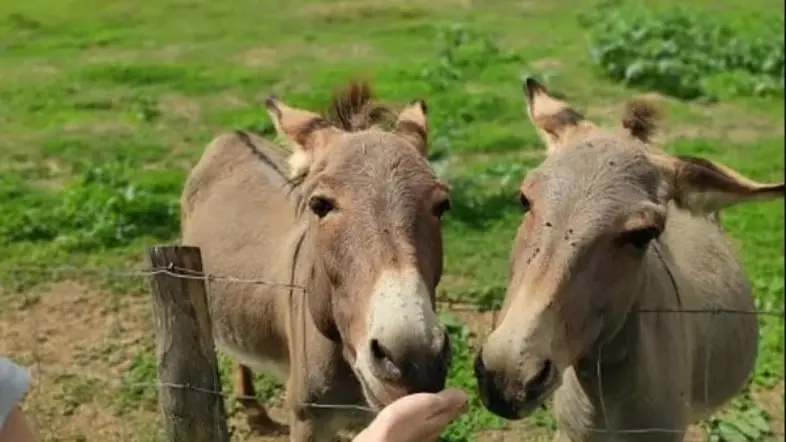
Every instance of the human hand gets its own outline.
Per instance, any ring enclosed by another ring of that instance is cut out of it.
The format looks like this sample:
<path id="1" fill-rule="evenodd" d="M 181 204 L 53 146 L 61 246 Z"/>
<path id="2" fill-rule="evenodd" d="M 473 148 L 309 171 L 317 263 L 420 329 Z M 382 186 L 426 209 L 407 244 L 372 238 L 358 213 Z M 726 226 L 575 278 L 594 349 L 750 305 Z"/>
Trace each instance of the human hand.
<path id="1" fill-rule="evenodd" d="M 12 410 L 0 428 L 0 442 L 37 442 L 41 440 L 38 435 L 38 433 L 28 418 L 21 409 L 17 407 Z"/>
<path id="2" fill-rule="evenodd" d="M 430 442 L 436 440 L 447 425 L 466 410 L 467 396 L 463 391 L 455 389 L 448 389 L 437 393 L 417 393 L 405 396 L 395 401 L 383 409 L 370 424 L 352 442 Z"/>

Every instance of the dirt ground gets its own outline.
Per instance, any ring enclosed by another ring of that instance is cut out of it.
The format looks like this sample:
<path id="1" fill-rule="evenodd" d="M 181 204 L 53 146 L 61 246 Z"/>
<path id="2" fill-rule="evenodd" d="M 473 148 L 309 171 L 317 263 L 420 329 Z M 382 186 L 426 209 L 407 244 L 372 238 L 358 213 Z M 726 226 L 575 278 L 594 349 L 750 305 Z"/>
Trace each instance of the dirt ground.
<path id="1" fill-rule="evenodd" d="M 133 379 L 122 382 L 124 373 L 144 370 L 140 355 L 153 348 L 152 324 L 147 296 L 121 296 L 86 288 L 75 282 L 62 282 L 54 285 L 45 290 L 23 296 L 0 293 L 0 353 L 30 366 L 35 382 L 24 404 L 48 441 L 162 441 L 155 400 L 155 385 L 136 385 Z M 776 434 L 784 434 L 783 385 L 771 391 L 758 391 L 753 395 L 773 418 L 773 429 Z M 480 442 L 512 442 L 545 440 L 545 437 L 527 437 L 526 423 L 516 423 L 503 430 L 489 431 L 478 436 Z M 230 409 L 230 427 L 235 441 L 250 442 L 286 442 L 287 436 L 265 437 L 253 433 L 240 415 Z M 483 337 L 491 328 L 493 315 L 454 310 L 457 317 Z M 271 416 L 279 422 L 285 422 L 285 414 L 278 404 L 273 403 Z M 706 440 L 706 435 L 696 426 L 685 440 Z M 154 364 L 146 370 L 155 370 Z"/>

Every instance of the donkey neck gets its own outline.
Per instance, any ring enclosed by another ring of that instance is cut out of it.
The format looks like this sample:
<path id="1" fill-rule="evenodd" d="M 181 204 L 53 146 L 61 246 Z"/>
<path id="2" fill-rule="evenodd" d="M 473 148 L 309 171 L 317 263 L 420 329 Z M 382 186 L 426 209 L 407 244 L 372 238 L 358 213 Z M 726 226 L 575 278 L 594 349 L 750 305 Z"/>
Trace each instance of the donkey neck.
<path id="1" fill-rule="evenodd" d="M 623 319 L 614 322 L 601 332 L 601 337 L 579 363 L 577 369 L 581 378 L 596 379 L 599 368 L 603 367 L 603 372 L 607 372 L 623 366 L 635 353 L 640 330 L 638 318 L 642 314 L 658 314 L 657 311 L 677 310 L 682 303 L 677 279 L 670 263 L 670 254 L 661 241 L 657 240 L 650 245 L 644 262 L 636 277 L 636 283 L 629 288 L 634 297 L 629 308 L 622 311 Z"/>
<path id="2" fill-rule="evenodd" d="M 661 312 L 678 310 L 681 303 L 679 278 L 665 242 L 658 240 L 651 244 L 642 267 L 638 284 L 631 287 L 635 297 L 620 327 L 601 345 L 597 345 L 563 377 L 563 385 L 555 399 L 560 405 L 555 407 L 560 419 L 575 429 L 588 428 L 632 428 L 623 416 L 630 416 L 631 407 L 635 407 L 637 397 L 647 397 L 655 401 L 672 387 L 662 384 L 667 377 L 657 370 L 674 370 L 669 376 L 677 376 L 685 370 L 677 362 L 683 360 L 678 355 L 685 340 L 678 323 L 681 316 Z"/>
<path id="3" fill-rule="evenodd" d="M 309 330 L 315 325 L 317 332 L 334 341 L 338 340 L 339 336 L 332 319 L 332 286 L 327 276 L 319 262 L 319 254 L 314 236 L 316 227 L 306 211 L 300 211 L 297 216 L 298 222 L 290 234 L 287 250 L 290 257 L 290 267 L 285 269 L 292 284 L 290 291 L 290 314 L 294 315 L 293 320 L 310 322 Z M 294 296 L 298 290 L 302 296 Z"/>

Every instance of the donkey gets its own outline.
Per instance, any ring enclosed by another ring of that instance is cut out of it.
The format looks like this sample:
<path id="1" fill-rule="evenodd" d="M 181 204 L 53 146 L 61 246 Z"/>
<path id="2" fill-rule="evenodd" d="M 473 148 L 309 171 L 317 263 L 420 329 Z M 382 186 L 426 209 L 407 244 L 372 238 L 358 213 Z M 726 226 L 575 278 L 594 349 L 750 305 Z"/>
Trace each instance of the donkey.
<path id="1" fill-rule="evenodd" d="M 277 432 L 284 428 L 273 421 L 255 397 L 251 370 L 270 374 L 286 381 L 291 442 L 329 441 L 339 430 L 368 422 L 373 416 L 350 408 L 354 404 L 376 412 L 399 397 L 416 392 L 436 392 L 443 389 L 451 356 L 449 339 L 435 312 L 435 290 L 443 270 L 441 218 L 450 207 L 449 188 L 439 180 L 427 160 L 427 108 L 424 101 L 415 100 L 398 112 L 375 102 L 368 82 L 353 81 L 324 114 L 294 108 L 272 95 L 264 103 L 280 138 L 292 145 L 291 154 L 256 136 L 245 132 L 225 133 L 214 138 L 188 177 L 181 197 L 183 242 L 201 247 L 205 272 L 266 281 L 271 284 L 243 284 L 214 279 L 210 284 L 209 300 L 216 345 L 235 362 L 234 389 L 254 424 L 263 432 Z M 326 404 L 345 404 L 344 409 L 332 408 Z"/>
<path id="2" fill-rule="evenodd" d="M 488 410 L 508 420 L 523 419 L 553 395 L 553 407 L 559 426 L 555 441 L 679 441 L 690 424 L 706 417 L 743 389 L 754 368 L 757 352 L 758 328 L 756 315 L 674 313 L 680 311 L 755 310 L 750 284 L 715 217 L 715 212 L 737 203 L 784 196 L 784 185 L 755 182 L 720 164 L 702 158 L 670 155 L 654 146 L 651 139 L 661 114 L 653 104 L 637 98 L 628 102 L 620 128 L 599 128 L 563 101 L 555 98 L 533 77 L 522 81 L 528 114 L 548 149 L 545 161 L 528 172 L 518 191 L 525 214 L 514 239 L 510 261 L 510 279 L 497 325 L 478 351 L 474 365 L 481 400 Z"/>

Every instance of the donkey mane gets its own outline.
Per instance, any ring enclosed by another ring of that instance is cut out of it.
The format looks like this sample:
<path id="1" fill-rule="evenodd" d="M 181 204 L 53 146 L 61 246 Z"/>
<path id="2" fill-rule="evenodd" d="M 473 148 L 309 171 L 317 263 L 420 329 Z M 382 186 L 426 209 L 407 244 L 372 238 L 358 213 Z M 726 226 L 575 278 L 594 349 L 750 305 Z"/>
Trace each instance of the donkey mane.
<path id="1" fill-rule="evenodd" d="M 388 131 L 392 130 L 399 113 L 390 106 L 376 102 L 375 96 L 369 82 L 362 80 L 351 80 L 345 88 L 335 93 L 328 107 L 313 124 L 318 125 L 329 125 L 346 132 L 358 132 L 378 127 Z M 305 210 L 307 200 L 303 197 L 306 174 L 287 179 L 287 183 L 290 187 L 290 192 L 298 190 L 295 196 L 295 211 L 298 216 L 302 215 Z"/>
<path id="2" fill-rule="evenodd" d="M 662 119 L 662 112 L 652 101 L 644 98 L 634 98 L 626 102 L 621 121 L 623 127 L 629 131 L 631 135 L 646 143 L 650 141 L 652 136 L 656 131 Z"/>
<path id="3" fill-rule="evenodd" d="M 375 102 L 376 98 L 370 85 L 367 81 L 359 80 L 352 80 L 343 90 L 334 94 L 332 101 L 327 111 L 323 114 L 323 118 L 332 125 L 344 131 L 351 132 L 363 131 L 375 126 L 383 126 L 386 130 L 390 130 L 398 115 L 391 107 Z"/>

